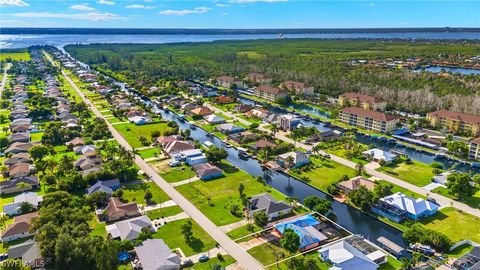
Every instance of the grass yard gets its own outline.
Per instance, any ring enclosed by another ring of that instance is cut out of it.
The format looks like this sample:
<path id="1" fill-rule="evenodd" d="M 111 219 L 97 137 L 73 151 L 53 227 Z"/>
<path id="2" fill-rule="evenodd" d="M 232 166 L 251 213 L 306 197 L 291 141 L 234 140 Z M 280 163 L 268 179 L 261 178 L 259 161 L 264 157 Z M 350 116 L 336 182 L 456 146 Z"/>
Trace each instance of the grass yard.
<path id="1" fill-rule="evenodd" d="M 183 208 L 182 210 L 179 206 L 171 206 L 169 207 L 161 208 L 153 210 L 147 212 L 147 216 L 152 220 L 158 219 L 164 217 L 173 216 L 175 215 L 183 212 Z"/>
<path id="2" fill-rule="evenodd" d="M 392 186 L 392 192 L 394 193 L 401 192 L 411 197 L 417 198 L 421 198 L 426 199 L 426 196 L 423 196 L 417 193 L 413 192 L 409 190 L 394 184 L 388 182 L 384 180 L 375 181 L 378 183 L 384 184 Z"/>
<path id="3" fill-rule="evenodd" d="M 170 249 L 181 248 L 185 255 L 189 256 L 203 252 L 207 251 L 215 247 L 215 242 L 196 222 L 191 219 L 182 219 L 184 220 L 179 220 L 168 223 L 162 226 L 153 234 L 153 238 L 162 239 L 168 245 Z M 188 220 L 192 221 L 192 228 L 194 240 L 189 244 L 186 243 L 184 238 L 181 232 L 181 226 L 187 222 Z"/>
<path id="4" fill-rule="evenodd" d="M 476 187 L 474 188 L 475 192 L 472 197 L 465 199 L 461 200 L 455 197 L 448 193 L 448 189 L 443 187 L 438 187 L 433 190 L 434 193 L 440 194 L 448 198 L 454 199 L 466 204 L 474 208 L 480 208 L 480 188 Z"/>
<path id="5" fill-rule="evenodd" d="M 42 137 L 44 132 L 38 132 L 34 133 L 30 133 L 30 137 L 32 142 L 36 142 L 41 141 Z"/>
<path id="6" fill-rule="evenodd" d="M 97 218 L 97 217 L 94 216 L 91 221 L 92 222 L 89 222 L 92 229 L 92 230 L 90 233 L 91 236 L 97 236 L 106 237 L 107 235 L 106 228 L 105 230 L 106 224 L 105 222 L 99 222 Z"/>
<path id="7" fill-rule="evenodd" d="M 196 176 L 196 174 L 191 167 L 183 165 L 182 166 L 176 167 L 170 167 L 160 173 L 160 176 L 170 183 L 184 180 L 189 179 Z"/>
<path id="8" fill-rule="evenodd" d="M 394 270 L 401 269 L 402 265 L 402 263 L 398 260 L 395 258 L 391 256 L 390 255 L 387 259 L 387 262 L 379 266 L 378 270 Z"/>
<path id="9" fill-rule="evenodd" d="M 312 157 L 311 160 L 311 164 L 310 164 L 299 169 L 294 169 L 289 171 L 290 174 L 300 179 L 308 181 L 312 185 L 324 191 L 333 183 L 337 181 L 344 175 L 348 175 L 349 177 L 353 177 L 356 175 L 356 171 L 353 169 L 333 161 L 329 159 L 321 160 L 318 158 Z"/>
<path id="10" fill-rule="evenodd" d="M 245 226 L 240 227 L 229 232 L 227 234 L 232 240 L 238 239 L 247 235 L 249 235 L 255 232 L 257 232 L 261 230 L 262 229 L 254 224 L 252 224 L 253 228 L 253 231 L 248 230 L 248 225 L 243 225 Z M 240 241 L 244 241 L 243 239 Z"/>
<path id="11" fill-rule="evenodd" d="M 307 253 L 299 256 L 299 258 L 304 258 L 302 259 L 309 258 L 314 258 L 316 263 L 316 267 L 314 268 L 307 268 L 303 265 L 296 266 L 295 269 L 300 270 L 325 270 L 329 269 L 329 266 L 320 259 L 319 256 L 318 252 L 314 251 L 313 252 Z M 292 269 L 288 266 L 287 261 L 285 261 L 278 264 L 274 264 L 266 269 L 273 270 L 277 269 L 280 270 L 288 270 Z"/>
<path id="12" fill-rule="evenodd" d="M 432 179 L 434 175 L 432 171 L 433 168 L 426 164 L 416 161 L 412 161 L 409 165 L 401 160 L 393 163 L 378 169 L 378 171 L 381 171 L 415 185 L 421 187 L 430 184 Z"/>
<path id="13" fill-rule="evenodd" d="M 30 60 L 30 55 L 26 50 L 19 51 L 5 52 L 1 51 L 0 54 L 0 61 L 3 61 L 9 58 L 16 61 L 25 61 Z"/>
<path id="14" fill-rule="evenodd" d="M 233 216 L 229 210 L 231 204 L 237 204 L 240 208 L 241 204 L 238 188 L 240 183 L 243 183 L 245 188 L 244 192 L 247 196 L 251 196 L 268 192 L 274 197 L 281 200 L 285 198 L 284 195 L 267 185 L 263 185 L 257 181 L 251 176 L 245 172 L 237 169 L 231 165 L 223 162 L 221 167 L 224 171 L 224 177 L 219 178 L 207 181 L 197 181 L 189 184 L 178 186 L 177 190 L 190 201 L 211 220 L 217 225 L 220 226 L 236 222 L 242 219 L 242 217 Z M 210 198 L 210 204 L 208 200 Z"/>
<path id="15" fill-rule="evenodd" d="M 134 201 L 142 205 L 146 205 L 144 197 L 146 191 L 148 190 L 153 194 L 152 201 L 155 203 L 161 203 L 170 200 L 167 194 L 162 190 L 153 182 L 149 182 L 147 183 L 142 183 L 126 185 L 125 187 L 122 187 L 123 191 L 123 199 L 124 199 L 130 202 Z"/>
<path id="16" fill-rule="evenodd" d="M 448 255 L 455 258 L 459 258 L 465 254 L 469 252 L 473 249 L 473 246 L 472 246 L 468 244 L 464 244 L 456 248 L 452 251 L 448 253 Z"/>
<path id="17" fill-rule="evenodd" d="M 224 255 L 222 261 L 218 260 L 218 258 L 216 257 L 211 258 L 206 262 L 199 262 L 190 267 L 185 268 L 183 269 L 200 270 L 211 270 L 215 264 L 221 265 L 223 270 L 226 266 L 227 266 L 232 264 L 236 262 L 234 258 L 229 255 Z"/>
<path id="18" fill-rule="evenodd" d="M 170 129 L 164 121 L 159 123 L 154 123 L 138 126 L 134 124 L 130 123 L 126 123 L 122 124 L 114 125 L 115 129 L 123 136 L 132 147 L 139 148 L 145 146 L 140 142 L 139 138 L 143 136 L 143 137 L 147 138 L 148 141 L 152 142 L 152 137 L 151 135 L 153 131 L 159 131 L 162 135 L 166 131 Z"/>
<path id="19" fill-rule="evenodd" d="M 425 227 L 439 232 L 444 234 L 451 239 L 454 243 L 466 239 L 468 239 L 478 243 L 480 243 L 480 218 L 457 210 L 451 207 L 447 207 L 440 210 L 435 215 L 422 219 L 421 222 Z"/>
<path id="20" fill-rule="evenodd" d="M 161 154 L 161 152 L 159 148 L 149 148 L 151 149 L 147 149 L 138 151 L 138 154 L 144 159 L 155 157 Z"/>

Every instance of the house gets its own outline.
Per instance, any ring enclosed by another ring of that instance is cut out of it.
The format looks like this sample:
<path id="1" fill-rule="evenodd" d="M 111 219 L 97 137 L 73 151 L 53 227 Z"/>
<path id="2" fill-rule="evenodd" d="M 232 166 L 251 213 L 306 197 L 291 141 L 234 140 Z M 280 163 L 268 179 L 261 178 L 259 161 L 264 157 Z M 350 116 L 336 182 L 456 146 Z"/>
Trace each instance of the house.
<path id="1" fill-rule="evenodd" d="M 250 218 L 251 216 L 252 218 L 255 212 L 261 211 L 266 213 L 269 220 L 278 217 L 291 213 L 292 207 L 284 202 L 280 202 L 275 199 L 268 193 L 264 193 L 259 195 L 253 196 L 249 201 L 249 206 L 248 204 Z"/>
<path id="2" fill-rule="evenodd" d="M 84 140 L 80 137 L 75 137 L 75 138 L 65 144 L 70 145 L 74 147 L 83 146 L 85 145 L 85 144 Z"/>
<path id="3" fill-rule="evenodd" d="M 101 155 L 100 155 L 95 152 L 87 152 L 82 156 L 77 159 L 74 163 L 74 167 L 75 167 L 81 171 L 83 175 L 87 175 L 91 173 L 100 171 L 101 169 L 102 160 Z"/>
<path id="4" fill-rule="evenodd" d="M 27 203 L 31 205 L 34 209 L 37 209 L 41 202 L 42 202 L 43 198 L 42 196 L 38 196 L 35 192 L 24 192 L 14 197 L 14 199 L 12 203 L 8 203 L 4 205 L 3 206 L 3 211 L 6 215 L 10 215 L 10 216 L 19 214 L 20 209 L 22 205 L 22 204 Z"/>
<path id="5" fill-rule="evenodd" d="M 307 140 L 307 141 L 312 142 L 325 142 L 332 141 L 336 140 L 340 138 L 342 133 L 340 131 L 336 130 L 327 130 L 329 131 L 319 132 L 321 133 L 316 133 L 310 136 Z"/>
<path id="6" fill-rule="evenodd" d="M 213 112 L 209 109 L 205 107 L 200 106 L 190 111 L 191 113 L 192 114 L 198 116 L 205 116 L 213 114 Z"/>
<path id="7" fill-rule="evenodd" d="M 87 196 L 91 196 L 93 193 L 98 192 L 104 192 L 109 198 L 113 193 L 113 192 L 121 187 L 121 182 L 117 179 L 111 179 L 113 180 L 98 181 L 93 185 L 90 187 L 86 189 Z"/>
<path id="8" fill-rule="evenodd" d="M 285 89 L 298 95 L 302 94 L 305 95 L 313 95 L 314 93 L 314 88 L 313 86 L 309 86 L 302 82 L 292 81 L 285 81 L 279 86 Z"/>
<path id="9" fill-rule="evenodd" d="M 137 204 L 135 202 L 125 203 L 121 202 L 119 198 L 115 197 L 110 197 L 108 201 L 107 207 L 105 208 L 105 212 L 106 220 L 110 222 L 111 221 L 128 218 L 140 215 L 140 211 Z"/>
<path id="10" fill-rule="evenodd" d="M 456 171 L 446 171 L 434 176 L 432 180 L 433 180 L 433 182 L 443 185 L 445 185 L 447 183 L 447 179 L 449 175 L 455 172 Z"/>
<path id="11" fill-rule="evenodd" d="M 218 104 L 227 104 L 235 102 L 235 99 L 231 97 L 225 96 L 219 96 L 214 98 L 214 102 Z"/>
<path id="12" fill-rule="evenodd" d="M 38 177 L 34 176 L 28 176 L 26 177 L 16 178 L 4 181 L 0 181 L 0 194 L 9 194 L 21 191 L 35 189 L 39 188 L 39 184 Z M 27 185 L 27 189 L 22 189 L 22 190 L 18 188 L 19 183 L 24 183 Z"/>
<path id="13" fill-rule="evenodd" d="M 263 74 L 257 73 L 251 73 L 247 75 L 245 79 L 252 82 L 257 83 L 261 85 L 266 85 L 271 84 L 272 80 L 272 79 L 267 77 Z"/>
<path id="14" fill-rule="evenodd" d="M 341 107 L 352 107 L 350 106 L 359 107 L 368 110 L 375 110 L 382 111 L 386 109 L 387 102 L 379 98 L 367 95 L 351 92 L 341 94 L 338 101 Z"/>
<path id="15" fill-rule="evenodd" d="M 296 152 L 290 152 L 282 154 L 278 156 L 277 157 L 276 162 L 281 166 L 285 168 L 298 168 L 310 163 L 310 160 L 308 156 L 304 152 L 298 151 L 294 151 Z"/>
<path id="16" fill-rule="evenodd" d="M 240 113 L 244 113 L 251 110 L 252 108 L 253 110 L 253 106 L 241 103 L 242 104 L 239 104 L 234 108 L 235 112 Z"/>
<path id="17" fill-rule="evenodd" d="M 30 155 L 28 152 L 22 152 L 24 153 L 13 154 L 11 157 L 4 160 L 4 164 L 8 166 L 9 166 L 20 163 L 27 163 L 31 162 Z"/>
<path id="18" fill-rule="evenodd" d="M 226 120 L 223 118 L 214 114 L 212 114 L 204 117 L 205 121 L 211 124 L 217 124 L 226 123 Z"/>
<path id="19" fill-rule="evenodd" d="M 171 156 L 174 154 L 180 153 L 180 152 L 188 150 L 192 150 L 196 148 L 195 147 L 192 143 L 185 141 L 180 141 L 176 140 L 166 144 L 163 149 L 165 153 Z"/>
<path id="20" fill-rule="evenodd" d="M 467 134 L 471 136 L 480 136 L 480 116 L 478 116 L 471 114 L 456 112 L 444 110 L 438 110 L 427 114 L 427 120 L 429 120 L 431 126 L 448 130 L 457 133 L 463 134 Z"/>
<path id="21" fill-rule="evenodd" d="M 151 231 L 155 231 L 152 221 L 146 216 L 141 216 L 134 218 L 114 223 L 114 224 L 106 226 L 106 230 L 112 239 L 131 240 L 135 240 L 144 229 L 150 230 Z"/>
<path id="22" fill-rule="evenodd" d="M 30 230 L 32 226 L 32 219 L 39 217 L 38 212 L 30 213 L 14 217 L 13 223 L 7 225 L 5 229 L 1 233 L 1 242 L 8 242 L 22 238 L 30 237 L 32 234 Z"/>
<path id="23" fill-rule="evenodd" d="M 296 129 L 300 124 L 301 123 L 301 119 L 292 114 L 284 114 L 279 117 L 279 126 L 282 130 L 289 131 Z"/>
<path id="24" fill-rule="evenodd" d="M 468 153 L 469 158 L 480 160 L 480 137 L 479 137 L 470 141 L 469 148 L 469 155 Z"/>
<path id="25" fill-rule="evenodd" d="M 379 265 L 377 262 L 382 263 L 386 261 L 386 254 L 379 250 L 374 248 L 364 248 L 368 244 L 362 240 L 356 240 L 361 241 L 365 244 L 354 244 L 349 238 L 328 245 L 323 247 L 319 250 L 320 256 L 324 261 L 334 265 L 328 269 L 335 270 L 348 270 L 352 269 L 359 270 L 374 270 L 378 269 Z M 351 237 L 356 239 L 356 236 Z"/>
<path id="26" fill-rule="evenodd" d="M 10 135 L 8 137 L 9 142 L 13 143 L 16 142 L 23 142 L 25 143 L 30 142 L 30 133 L 28 132 L 16 132 L 18 133 L 13 133 Z"/>
<path id="27" fill-rule="evenodd" d="M 257 87 L 254 89 L 254 96 L 265 99 L 266 100 L 271 102 L 275 102 L 276 100 L 280 98 L 284 98 L 288 96 L 288 91 L 278 88 L 266 85 L 262 85 Z"/>
<path id="28" fill-rule="evenodd" d="M 245 129 L 245 128 L 238 126 L 235 125 L 231 123 L 224 123 L 226 124 L 222 124 L 216 127 L 216 130 L 220 131 L 222 133 L 226 134 L 230 134 L 244 131 Z"/>
<path id="29" fill-rule="evenodd" d="M 301 216 L 293 219 L 289 219 L 283 222 L 278 223 L 274 225 L 274 229 L 283 237 L 283 234 L 286 229 L 290 229 L 294 231 L 300 238 L 300 243 L 299 250 L 303 252 L 317 247 L 326 241 L 329 238 L 318 229 L 323 224 L 315 218 L 310 214 L 307 215 Z"/>
<path id="30" fill-rule="evenodd" d="M 5 151 L 5 153 L 9 154 L 9 153 L 13 154 L 22 153 L 28 152 L 29 150 L 33 145 L 32 143 L 26 142 L 28 143 L 18 142 L 14 142 L 16 143 L 12 143 Z"/>
<path id="31" fill-rule="evenodd" d="M 12 178 L 19 178 L 28 176 L 30 173 L 30 164 L 28 163 L 18 163 L 9 167 L 9 176 Z"/>
<path id="32" fill-rule="evenodd" d="M 262 119 L 268 116 L 268 110 L 264 109 L 252 109 L 244 114 L 248 117 L 249 117 Z"/>
<path id="33" fill-rule="evenodd" d="M 34 240 L 28 240 L 28 241 L 15 245 L 9 247 L 8 252 L 8 259 L 21 259 L 23 264 L 33 269 L 38 268 L 44 268 L 44 263 L 41 254 L 40 250 L 37 244 Z"/>
<path id="34" fill-rule="evenodd" d="M 22 124 L 24 125 L 19 125 L 11 126 L 10 129 L 12 133 L 25 132 L 29 130 L 30 128 L 30 124 Z"/>
<path id="35" fill-rule="evenodd" d="M 348 194 L 350 191 L 355 190 L 362 186 L 366 187 L 368 190 L 372 191 L 375 187 L 376 185 L 374 181 L 365 178 L 361 176 L 358 176 L 351 179 L 344 181 L 338 183 L 337 186 L 344 194 Z"/>
<path id="36" fill-rule="evenodd" d="M 152 121 L 151 120 L 149 117 L 143 116 L 130 116 L 132 117 L 128 117 L 129 122 L 134 123 L 136 125 L 143 125 L 148 123 Z"/>
<path id="37" fill-rule="evenodd" d="M 202 180 L 207 180 L 223 176 L 223 171 L 219 168 L 209 163 L 205 163 L 201 164 L 197 164 L 192 166 L 198 177 Z"/>
<path id="38" fill-rule="evenodd" d="M 193 150 L 189 150 L 183 151 L 177 154 L 172 155 L 172 158 L 177 161 L 184 161 L 191 166 L 199 164 L 206 163 L 207 162 L 207 158 L 203 152 L 199 149 L 191 149 Z"/>
<path id="39" fill-rule="evenodd" d="M 258 141 L 253 145 L 250 147 L 254 150 L 258 150 L 256 151 L 263 149 L 267 147 L 274 148 L 277 146 L 276 144 L 271 142 L 264 139 L 262 139 Z"/>
<path id="40" fill-rule="evenodd" d="M 215 78 L 218 85 L 224 87 L 229 88 L 233 86 L 240 87 L 238 88 L 243 88 L 244 86 L 243 81 L 239 79 L 235 78 L 231 76 L 223 76 Z"/>
<path id="41" fill-rule="evenodd" d="M 438 211 L 439 205 L 430 201 L 419 198 L 417 199 L 412 198 L 398 191 L 397 193 L 390 195 L 380 199 L 380 200 L 389 204 L 397 208 L 405 211 L 407 217 L 413 220 L 418 220 L 424 217 L 433 215 Z"/>
<path id="42" fill-rule="evenodd" d="M 391 132 L 396 129 L 397 125 L 399 121 L 399 117 L 381 112 L 370 110 L 365 109 L 357 107 L 349 107 L 341 110 L 340 112 L 339 119 L 340 121 L 351 125 L 358 126 L 365 129 L 370 130 L 376 131 L 382 133 L 386 133 Z"/>
<path id="43" fill-rule="evenodd" d="M 73 149 L 76 154 L 83 154 L 83 155 L 87 153 L 91 152 L 95 153 L 96 151 L 96 147 L 93 145 L 82 145 L 78 146 Z"/>
<path id="44" fill-rule="evenodd" d="M 255 141 L 257 138 L 257 134 L 247 130 L 242 132 L 229 134 L 227 137 L 228 139 L 240 144 L 244 143 L 249 142 Z"/>
<path id="45" fill-rule="evenodd" d="M 157 145 L 161 145 L 162 147 L 166 145 L 171 142 L 179 140 L 183 140 L 183 137 L 179 135 L 172 135 L 170 136 L 161 136 L 156 139 L 156 143 Z"/>
<path id="46" fill-rule="evenodd" d="M 480 269 L 480 248 L 479 246 L 475 246 L 471 251 L 465 254 L 453 262 L 452 267 L 453 270 L 476 270 Z"/>
<path id="47" fill-rule="evenodd" d="M 179 256 L 175 253 L 172 252 L 170 248 L 166 245 L 162 239 L 147 239 L 139 245 L 135 246 L 135 252 L 138 258 L 141 265 L 141 269 L 146 270 L 176 270 L 180 269 L 180 264 L 181 262 Z"/>
<path id="48" fill-rule="evenodd" d="M 385 164 L 388 164 L 396 160 L 397 160 L 398 156 L 395 154 L 377 148 L 373 148 L 362 152 L 363 156 L 375 162 L 385 162 Z"/>

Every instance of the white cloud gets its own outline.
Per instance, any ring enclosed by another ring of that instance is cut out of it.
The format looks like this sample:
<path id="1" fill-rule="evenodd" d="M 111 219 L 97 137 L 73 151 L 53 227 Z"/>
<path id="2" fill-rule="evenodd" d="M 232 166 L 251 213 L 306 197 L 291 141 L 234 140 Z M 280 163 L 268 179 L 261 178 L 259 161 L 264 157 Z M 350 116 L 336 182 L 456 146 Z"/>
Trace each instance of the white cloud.
<path id="1" fill-rule="evenodd" d="M 115 2 L 106 0 L 100 0 L 96 3 L 100 4 L 109 5 L 115 5 Z"/>
<path id="2" fill-rule="evenodd" d="M 105 12 L 103 13 L 99 12 L 77 13 L 62 13 L 40 12 L 25 12 L 23 13 L 14 13 L 8 14 L 14 17 L 31 18 L 47 18 L 70 19 L 84 20 L 97 21 L 104 21 L 111 20 L 126 19 L 115 14 Z"/>
<path id="3" fill-rule="evenodd" d="M 29 4 L 21 0 L 0 0 L 0 7 L 6 7 L 10 6 L 19 7 L 24 7 L 29 6 Z"/>
<path id="4" fill-rule="evenodd" d="M 216 6 L 219 7 L 228 7 L 232 5 L 228 4 L 225 4 L 217 3 Z"/>
<path id="5" fill-rule="evenodd" d="M 286 2 L 289 0 L 230 0 L 229 3 L 237 3 L 241 4 L 250 3 L 264 2 L 269 3 L 282 2 Z"/>
<path id="6" fill-rule="evenodd" d="M 70 6 L 70 9 L 74 10 L 85 11 L 95 11 L 96 9 L 87 5 L 81 5 L 78 4 Z"/>
<path id="7" fill-rule="evenodd" d="M 368 6 L 375 6 L 375 4 L 373 3 L 369 3 Z"/>
<path id="8" fill-rule="evenodd" d="M 148 6 L 140 4 L 133 4 L 131 5 L 124 6 L 127 8 L 132 9 L 152 9 L 156 7 L 154 6 Z"/>
<path id="9" fill-rule="evenodd" d="M 181 16 L 189 14 L 198 14 L 207 13 L 210 9 L 211 8 L 203 7 L 196 7 L 196 8 L 188 10 L 187 9 L 183 10 L 163 10 L 159 12 L 159 14 L 166 15 L 174 15 Z"/>
<path id="10" fill-rule="evenodd" d="M 226 12 L 221 13 L 222 16 L 227 16 L 229 14 Z"/>

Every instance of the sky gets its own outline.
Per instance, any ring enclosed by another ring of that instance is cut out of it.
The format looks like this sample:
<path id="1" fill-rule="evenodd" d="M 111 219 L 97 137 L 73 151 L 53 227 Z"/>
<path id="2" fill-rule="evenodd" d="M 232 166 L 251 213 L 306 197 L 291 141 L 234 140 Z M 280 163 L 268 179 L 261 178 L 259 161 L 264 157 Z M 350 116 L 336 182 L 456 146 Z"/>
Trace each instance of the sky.
<path id="1" fill-rule="evenodd" d="M 105 28 L 374 28 L 431 27 L 480 27 L 480 1 L 422 1 L 418 0 L 402 1 L 385 0 L 381 1 L 362 1 L 282 0 L 155 0 L 0 0 L 0 27 L 50 27 Z"/>

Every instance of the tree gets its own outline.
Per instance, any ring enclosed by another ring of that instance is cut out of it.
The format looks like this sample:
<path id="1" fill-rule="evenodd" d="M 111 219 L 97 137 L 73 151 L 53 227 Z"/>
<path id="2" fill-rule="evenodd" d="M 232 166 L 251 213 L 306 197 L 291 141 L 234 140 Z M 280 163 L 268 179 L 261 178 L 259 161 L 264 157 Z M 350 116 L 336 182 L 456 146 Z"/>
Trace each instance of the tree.
<path id="1" fill-rule="evenodd" d="M 50 153 L 50 149 L 47 146 L 39 144 L 31 147 L 29 151 L 31 157 L 35 160 L 41 160 Z"/>
<path id="2" fill-rule="evenodd" d="M 230 213 L 234 216 L 239 216 L 240 207 L 236 204 L 231 204 L 230 207 L 229 212 L 230 210 Z"/>
<path id="3" fill-rule="evenodd" d="M 208 161 L 215 163 L 219 163 L 221 160 L 227 158 L 228 154 L 223 148 L 215 147 L 217 146 L 212 145 L 207 149 L 206 154 Z"/>
<path id="4" fill-rule="evenodd" d="M 391 184 L 377 183 L 379 184 L 375 185 L 373 192 L 373 199 L 372 199 L 374 203 L 378 202 L 379 199 L 389 195 L 393 193 L 392 190 L 393 186 Z"/>
<path id="5" fill-rule="evenodd" d="M 304 197 L 303 203 L 306 207 L 312 210 L 318 204 L 322 203 L 323 199 L 317 196 L 313 195 L 309 196 L 308 195 L 305 199 Z"/>
<path id="6" fill-rule="evenodd" d="M 181 225 L 181 229 L 182 235 L 183 235 L 186 242 L 186 243 L 190 243 L 193 239 L 192 223 L 189 219 L 187 222 Z"/>
<path id="7" fill-rule="evenodd" d="M 458 156 L 463 157 L 467 156 L 469 150 L 469 146 L 464 142 L 460 141 L 449 141 L 446 146 L 449 152 L 453 153 L 453 154 Z"/>
<path id="8" fill-rule="evenodd" d="M 364 165 L 361 163 L 357 163 L 355 167 L 356 167 L 357 172 L 357 176 L 361 176 L 363 173 L 364 169 Z"/>
<path id="9" fill-rule="evenodd" d="M 152 201 L 153 196 L 151 192 L 152 191 L 147 190 L 145 193 L 144 198 L 147 203 L 147 204 L 151 204 L 151 199 Z"/>
<path id="10" fill-rule="evenodd" d="M 22 202 L 19 209 L 19 213 L 22 214 L 26 214 L 34 211 L 35 209 L 35 207 L 31 204 L 27 202 Z"/>
<path id="11" fill-rule="evenodd" d="M 366 188 L 365 186 L 361 185 L 358 188 L 353 190 L 348 193 L 348 197 L 351 202 L 361 209 L 365 211 L 365 210 L 369 209 L 373 202 L 373 193 Z"/>
<path id="12" fill-rule="evenodd" d="M 255 211 L 253 215 L 254 222 L 257 226 L 261 228 L 265 227 L 268 223 L 268 218 L 267 214 L 263 211 Z"/>
<path id="13" fill-rule="evenodd" d="M 467 174 L 463 173 L 453 173 L 449 175 L 448 175 L 446 184 L 449 194 L 453 195 L 460 199 L 466 199 L 472 196 L 475 192 L 470 183 L 472 181 L 471 177 Z"/>
<path id="14" fill-rule="evenodd" d="M 291 253 L 294 253 L 299 249 L 300 245 L 300 238 L 298 234 L 290 228 L 286 228 L 283 233 L 283 237 L 280 240 L 282 247 L 286 250 Z"/>
<path id="15" fill-rule="evenodd" d="M 238 189 L 240 197 L 241 196 L 242 196 L 243 193 L 245 189 L 245 187 L 243 183 L 240 183 Z"/>
<path id="16" fill-rule="evenodd" d="M 322 200 L 321 202 L 314 206 L 313 210 L 323 215 L 325 215 L 330 209 L 331 211 L 331 202 L 327 200 Z"/>
<path id="17" fill-rule="evenodd" d="M 22 191 L 26 190 L 31 189 L 31 185 L 25 182 L 19 182 L 16 186 L 16 188 L 20 191 Z"/>

